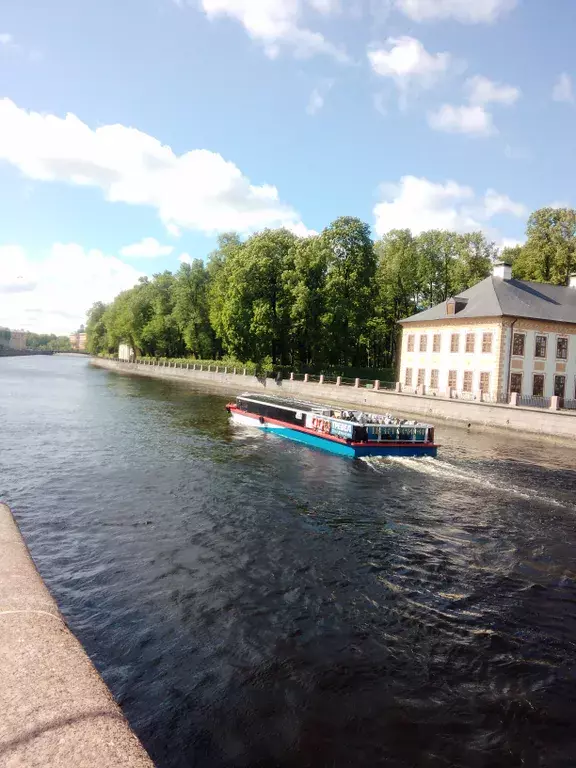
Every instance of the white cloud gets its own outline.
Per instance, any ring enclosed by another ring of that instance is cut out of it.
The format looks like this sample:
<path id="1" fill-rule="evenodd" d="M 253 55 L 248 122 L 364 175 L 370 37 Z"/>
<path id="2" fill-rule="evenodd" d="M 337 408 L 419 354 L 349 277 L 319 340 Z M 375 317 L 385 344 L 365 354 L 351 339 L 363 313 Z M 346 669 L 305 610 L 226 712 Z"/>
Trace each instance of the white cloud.
<path id="1" fill-rule="evenodd" d="M 318 231 L 311 229 L 307 228 L 302 222 L 286 226 L 286 229 L 291 232 L 298 237 L 305 238 L 313 237 L 319 235 Z"/>
<path id="2" fill-rule="evenodd" d="M 549 204 L 547 207 L 554 209 L 558 209 L 571 208 L 571 205 L 566 201 L 556 200 Z"/>
<path id="3" fill-rule="evenodd" d="M 468 103 L 460 106 L 444 104 L 437 111 L 428 113 L 428 124 L 435 130 L 453 133 L 461 133 L 473 136 L 480 137 L 493 135 L 498 132 L 495 126 L 492 113 L 486 109 L 486 105 L 493 103 L 509 106 L 515 103 L 522 93 L 515 87 L 494 82 L 483 76 L 476 76 L 466 80 L 465 89 L 468 94 Z"/>
<path id="4" fill-rule="evenodd" d="M 471 105 L 478 105 L 483 106 L 492 103 L 498 103 L 506 105 L 512 105 L 517 101 L 521 94 L 520 90 L 515 87 L 494 82 L 483 76 L 479 75 L 468 79 L 465 86 L 469 94 L 469 101 Z"/>
<path id="5" fill-rule="evenodd" d="M 518 246 L 522 246 L 525 242 L 514 238 L 507 238 L 505 237 L 500 239 L 498 243 L 498 247 L 501 253 L 505 248 L 514 248 Z"/>
<path id="6" fill-rule="evenodd" d="M 329 42 L 324 36 L 301 25 L 302 18 L 307 3 L 315 10 L 326 14 L 337 11 L 337 4 L 332 0 L 200 0 L 201 7 L 210 19 L 225 16 L 235 19 L 243 25 L 249 35 L 263 45 L 266 53 L 271 58 L 277 58 L 283 46 L 292 49 L 297 56 L 308 57 L 317 54 L 325 54 L 333 57 L 342 62 L 348 62 L 349 59 L 344 50 Z"/>
<path id="7" fill-rule="evenodd" d="M 0 45 L 8 46 L 12 44 L 13 44 L 14 40 L 12 35 L 8 33 L 0 33 Z"/>
<path id="8" fill-rule="evenodd" d="M 385 47 L 372 49 L 368 53 L 368 58 L 374 72 L 379 76 L 392 79 L 403 95 L 412 87 L 431 88 L 448 71 L 454 61 L 448 52 L 432 54 L 427 51 L 419 40 L 408 36 L 396 38 L 388 38 Z"/>
<path id="9" fill-rule="evenodd" d="M 181 230 L 177 225 L 173 224 L 167 224 L 166 229 L 169 235 L 173 237 L 177 238 L 181 236 Z"/>
<path id="10" fill-rule="evenodd" d="M 319 89 L 315 88 L 311 93 L 307 107 L 307 114 L 312 115 L 312 116 L 318 113 L 324 107 L 325 98 L 323 94 L 321 94 Z"/>
<path id="11" fill-rule="evenodd" d="M 190 265 L 191 263 L 192 265 L 192 257 L 187 253 L 182 253 L 179 257 L 179 261 L 182 263 Z"/>
<path id="12" fill-rule="evenodd" d="M 419 22 L 453 19 L 460 22 L 472 24 L 477 23 L 493 23 L 500 17 L 517 6 L 517 0 L 394 0 L 394 4 L 397 9 L 413 20 Z"/>
<path id="13" fill-rule="evenodd" d="M 568 103 L 574 103 L 575 99 L 573 90 L 572 79 L 567 73 L 562 73 L 559 77 L 553 89 L 552 97 L 554 101 Z"/>
<path id="14" fill-rule="evenodd" d="M 333 13 L 338 13 L 341 11 L 341 7 L 340 0 L 308 0 L 313 9 L 318 12 L 327 15 Z"/>
<path id="15" fill-rule="evenodd" d="M 139 242 L 123 247 L 120 251 L 120 255 L 127 258 L 156 258 L 164 256 L 169 256 L 174 250 L 174 246 L 164 246 L 159 241 L 154 238 L 149 237 L 143 239 Z"/>
<path id="16" fill-rule="evenodd" d="M 520 218 L 528 215 L 528 210 L 526 206 L 511 200 L 509 196 L 500 194 L 489 188 L 484 198 L 484 207 L 485 213 L 488 218 L 501 214 L 509 214 Z"/>
<path id="17" fill-rule="evenodd" d="M 437 111 L 428 113 L 428 123 L 432 129 L 452 133 L 461 133 L 479 137 L 492 135 L 497 132 L 494 124 L 492 115 L 481 106 L 473 106 L 469 105 L 457 106 L 445 104 Z"/>
<path id="18" fill-rule="evenodd" d="M 17 167 L 27 177 L 36 180 L 67 183 L 73 185 L 99 188 L 107 201 L 153 207 L 172 235 L 181 229 L 197 230 L 209 234 L 225 231 L 250 232 L 268 227 L 301 226 L 301 220 L 295 210 L 281 202 L 276 187 L 266 184 L 254 186 L 238 167 L 218 154 L 207 150 L 194 150 L 178 155 L 157 139 L 136 129 L 118 124 L 101 126 L 93 130 L 72 113 L 65 118 L 25 111 L 6 98 L 0 102 L 0 158 Z"/>
<path id="19" fill-rule="evenodd" d="M 333 86 L 335 81 L 326 79 L 313 89 L 310 95 L 306 111 L 309 115 L 313 116 L 322 110 L 325 104 L 326 96 Z"/>
<path id="20" fill-rule="evenodd" d="M 142 274 L 116 257 L 108 256 L 97 250 L 87 250 L 76 244 L 55 244 L 42 260 L 32 260 L 22 247 L 15 245 L 0 246 L 0 325 L 38 332 L 67 334 L 75 330 L 85 319 L 86 312 L 96 300 L 110 301 L 121 291 L 133 286 Z"/>
<path id="21" fill-rule="evenodd" d="M 490 225 L 490 221 L 495 215 L 509 213 L 515 216 L 524 215 L 525 208 L 493 190 L 488 190 L 483 197 L 479 197 L 471 187 L 461 185 L 451 180 L 441 183 L 436 183 L 424 178 L 404 175 L 399 183 L 382 185 L 383 200 L 374 207 L 375 229 L 378 235 L 382 236 L 393 229 L 410 229 L 414 234 L 433 229 L 451 230 L 463 233 L 481 230 L 498 242 L 502 238 Z"/>

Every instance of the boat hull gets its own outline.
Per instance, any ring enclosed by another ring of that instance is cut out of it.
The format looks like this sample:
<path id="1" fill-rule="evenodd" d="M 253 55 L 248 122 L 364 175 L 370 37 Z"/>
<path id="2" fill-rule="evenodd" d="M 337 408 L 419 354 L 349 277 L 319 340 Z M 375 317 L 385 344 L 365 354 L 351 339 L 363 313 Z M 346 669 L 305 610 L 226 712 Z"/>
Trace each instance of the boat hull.
<path id="1" fill-rule="evenodd" d="M 413 457 L 431 456 L 435 458 L 438 449 L 437 445 L 426 443 L 351 443 L 315 434 L 308 430 L 303 430 L 283 425 L 270 419 L 262 420 L 258 417 L 231 409 L 231 416 L 233 423 L 253 427 L 308 446 L 350 458 L 383 457 L 390 456 Z"/>

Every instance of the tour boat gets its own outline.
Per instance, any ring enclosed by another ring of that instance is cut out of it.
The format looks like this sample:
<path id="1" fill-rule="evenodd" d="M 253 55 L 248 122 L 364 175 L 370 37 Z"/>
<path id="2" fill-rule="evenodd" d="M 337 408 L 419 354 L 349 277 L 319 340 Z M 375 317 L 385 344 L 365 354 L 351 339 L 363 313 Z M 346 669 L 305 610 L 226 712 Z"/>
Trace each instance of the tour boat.
<path id="1" fill-rule="evenodd" d="M 352 458 L 387 456 L 417 457 L 422 456 L 436 456 L 438 447 L 434 440 L 434 427 L 430 425 L 396 418 L 390 415 L 378 415 L 355 411 L 337 409 L 331 406 L 297 401 L 291 399 L 248 393 L 237 397 L 236 402 L 226 405 L 234 423 L 258 428 L 301 443 Z"/>

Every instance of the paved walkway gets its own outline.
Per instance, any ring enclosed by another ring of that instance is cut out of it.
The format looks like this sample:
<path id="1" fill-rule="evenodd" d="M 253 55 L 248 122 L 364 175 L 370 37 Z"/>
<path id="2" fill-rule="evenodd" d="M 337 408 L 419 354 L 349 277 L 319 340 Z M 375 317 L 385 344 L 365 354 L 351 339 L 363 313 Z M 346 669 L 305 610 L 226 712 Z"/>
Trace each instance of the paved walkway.
<path id="1" fill-rule="evenodd" d="M 36 569 L 9 508 L 0 502 L 0 765 L 5 768 L 152 768 L 152 762 L 131 730 L 109 691 L 80 644 L 68 629 L 54 601 Z"/>

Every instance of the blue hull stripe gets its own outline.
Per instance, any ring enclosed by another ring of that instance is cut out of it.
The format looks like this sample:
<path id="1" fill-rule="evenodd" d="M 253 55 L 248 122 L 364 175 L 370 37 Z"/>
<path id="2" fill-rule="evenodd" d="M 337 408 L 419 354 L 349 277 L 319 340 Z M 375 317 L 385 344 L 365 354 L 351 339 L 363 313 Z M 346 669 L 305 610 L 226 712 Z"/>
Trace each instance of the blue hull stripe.
<path id="1" fill-rule="evenodd" d="M 437 448 L 424 445 L 414 444 L 414 446 L 394 446 L 394 444 L 383 444 L 376 446 L 353 446 L 329 440 L 296 430 L 282 427 L 269 428 L 264 425 L 261 429 L 299 443 L 351 458 L 357 458 L 377 456 L 399 456 L 406 457 L 437 456 Z"/>

